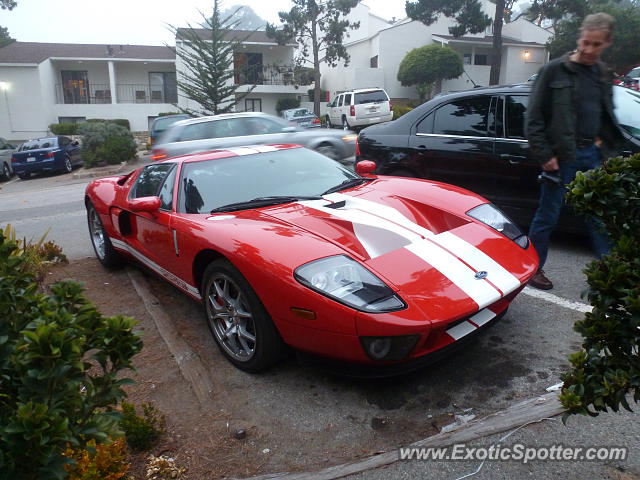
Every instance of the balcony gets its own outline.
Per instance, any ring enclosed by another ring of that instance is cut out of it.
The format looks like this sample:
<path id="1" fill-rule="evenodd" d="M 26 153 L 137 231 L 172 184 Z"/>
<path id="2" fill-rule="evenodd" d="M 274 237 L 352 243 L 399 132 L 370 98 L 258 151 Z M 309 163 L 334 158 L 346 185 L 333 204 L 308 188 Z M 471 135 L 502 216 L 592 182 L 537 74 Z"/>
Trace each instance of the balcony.
<path id="1" fill-rule="evenodd" d="M 308 85 L 313 83 L 313 73 L 307 69 L 290 66 L 262 65 L 251 65 L 234 69 L 234 85 Z"/>
<path id="2" fill-rule="evenodd" d="M 148 104 L 177 103 L 177 88 L 175 85 L 171 86 L 140 84 L 116 84 L 117 99 L 117 103 L 139 103 Z M 68 88 L 61 84 L 56 84 L 56 104 L 112 104 L 112 96 L 109 84 L 90 84 L 83 88 L 78 88 L 75 84 L 72 88 Z"/>

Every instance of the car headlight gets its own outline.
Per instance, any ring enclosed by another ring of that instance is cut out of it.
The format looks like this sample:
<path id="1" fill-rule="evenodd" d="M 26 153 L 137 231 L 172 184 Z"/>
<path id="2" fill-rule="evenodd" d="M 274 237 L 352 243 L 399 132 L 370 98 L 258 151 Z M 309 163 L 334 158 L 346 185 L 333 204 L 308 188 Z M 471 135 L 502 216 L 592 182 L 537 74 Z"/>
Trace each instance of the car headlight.
<path id="1" fill-rule="evenodd" d="M 357 310 L 374 313 L 390 312 L 405 308 L 405 304 L 385 283 L 356 261 L 344 255 L 338 255 L 310 262 L 297 268 L 294 273 L 295 278 L 302 284 L 313 290 L 334 300 Z"/>
<path id="2" fill-rule="evenodd" d="M 518 226 L 514 223 L 492 204 L 483 204 L 468 211 L 467 215 L 489 226 L 507 237 L 523 248 L 527 248 L 529 243 L 528 237 L 522 232 Z"/>

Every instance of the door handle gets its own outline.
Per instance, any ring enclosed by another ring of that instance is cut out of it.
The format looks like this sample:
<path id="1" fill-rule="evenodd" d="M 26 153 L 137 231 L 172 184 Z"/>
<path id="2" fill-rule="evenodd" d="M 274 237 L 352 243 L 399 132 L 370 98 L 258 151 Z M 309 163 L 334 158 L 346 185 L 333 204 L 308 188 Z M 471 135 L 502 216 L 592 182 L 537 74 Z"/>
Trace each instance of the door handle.
<path id="1" fill-rule="evenodd" d="M 428 149 L 427 146 L 423 145 L 418 145 L 416 148 L 416 150 L 421 151 L 427 150 Z"/>
<path id="2" fill-rule="evenodd" d="M 509 161 L 509 163 L 513 164 L 517 164 L 521 162 L 522 161 L 524 161 L 528 158 L 525 156 L 518 155 L 504 154 L 500 154 L 499 156 L 501 160 L 505 160 Z"/>

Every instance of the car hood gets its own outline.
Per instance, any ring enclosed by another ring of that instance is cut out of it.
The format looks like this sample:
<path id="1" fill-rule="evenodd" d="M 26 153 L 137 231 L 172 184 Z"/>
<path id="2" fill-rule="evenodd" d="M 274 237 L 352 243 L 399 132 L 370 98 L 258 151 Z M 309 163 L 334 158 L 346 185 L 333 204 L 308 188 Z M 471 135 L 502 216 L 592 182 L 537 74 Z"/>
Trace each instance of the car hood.
<path id="1" fill-rule="evenodd" d="M 350 194 L 336 193 L 324 196 L 321 200 L 302 201 L 268 211 L 268 215 L 307 231 L 339 247 L 348 255 L 359 260 L 405 298 L 420 303 L 425 314 L 436 319 L 443 314 L 438 309 L 449 308 L 453 300 L 460 312 L 473 312 L 489 305 L 519 288 L 537 269 L 537 256 L 531 247 L 524 249 L 494 230 L 453 209 L 440 206 L 443 202 L 435 202 L 435 197 L 423 196 L 423 201 L 415 200 L 415 196 L 362 188 Z M 441 187 L 452 199 L 459 198 L 458 205 L 467 211 L 485 200 Z"/>

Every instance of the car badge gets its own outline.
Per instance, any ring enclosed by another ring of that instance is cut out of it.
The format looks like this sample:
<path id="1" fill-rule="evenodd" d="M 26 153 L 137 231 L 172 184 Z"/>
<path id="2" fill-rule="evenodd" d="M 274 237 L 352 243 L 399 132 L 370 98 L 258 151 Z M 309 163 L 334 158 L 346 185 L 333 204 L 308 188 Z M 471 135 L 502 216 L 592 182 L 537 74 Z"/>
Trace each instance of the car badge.
<path id="1" fill-rule="evenodd" d="M 479 280 L 484 279 L 488 276 L 488 272 L 486 271 L 479 271 L 475 273 L 475 279 Z"/>

